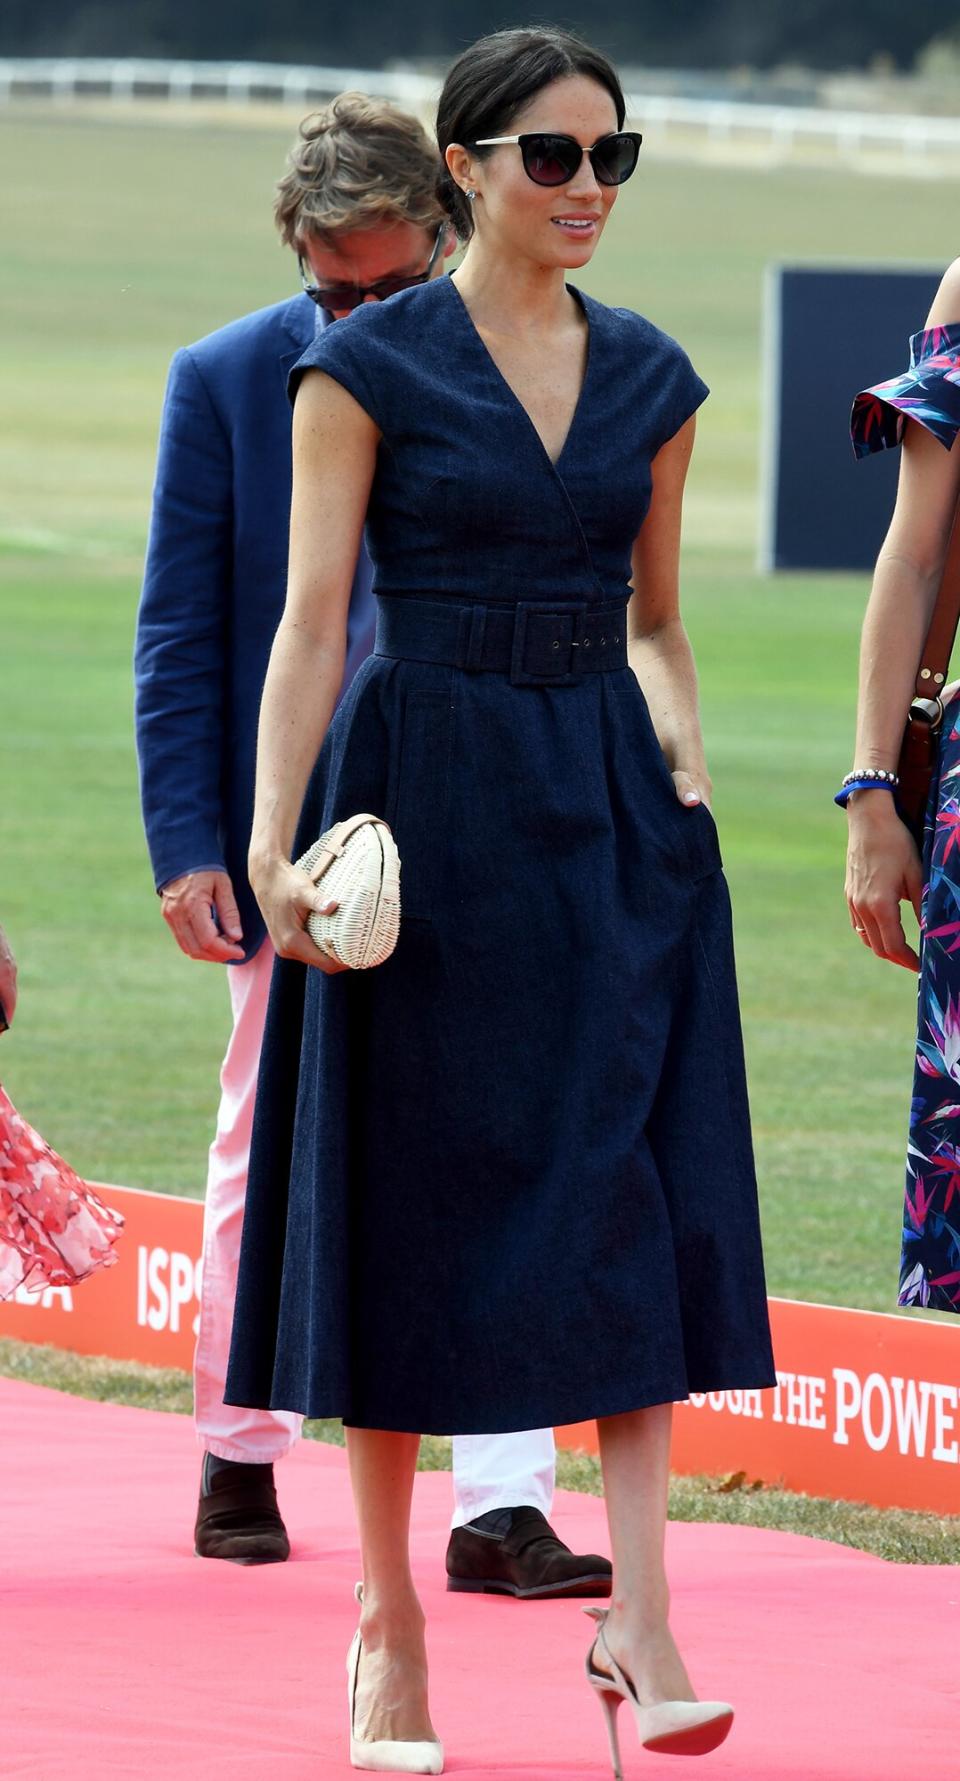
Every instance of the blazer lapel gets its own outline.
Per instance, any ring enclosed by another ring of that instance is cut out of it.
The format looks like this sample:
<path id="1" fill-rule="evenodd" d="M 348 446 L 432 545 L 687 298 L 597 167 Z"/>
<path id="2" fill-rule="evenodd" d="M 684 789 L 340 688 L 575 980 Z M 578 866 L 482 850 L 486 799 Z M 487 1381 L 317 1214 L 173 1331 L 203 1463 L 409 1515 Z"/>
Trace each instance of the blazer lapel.
<path id="1" fill-rule="evenodd" d="M 300 295 L 290 300 L 283 318 L 284 345 L 279 356 L 279 363 L 285 392 L 290 371 L 314 337 L 321 312 L 306 295 Z"/>

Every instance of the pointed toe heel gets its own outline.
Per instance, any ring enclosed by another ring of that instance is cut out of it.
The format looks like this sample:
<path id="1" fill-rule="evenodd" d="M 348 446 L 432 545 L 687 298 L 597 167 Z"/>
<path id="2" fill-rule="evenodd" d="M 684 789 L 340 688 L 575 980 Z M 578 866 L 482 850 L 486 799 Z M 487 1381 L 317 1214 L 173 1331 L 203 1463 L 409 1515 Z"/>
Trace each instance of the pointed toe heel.
<path id="1" fill-rule="evenodd" d="M 443 1774 L 444 1756 L 442 1743 L 435 1740 L 376 1740 L 358 1739 L 354 1734 L 356 1692 L 362 1645 L 359 1627 L 350 1646 L 347 1659 L 349 1721 L 350 1727 L 349 1756 L 351 1767 L 368 1772 L 438 1775 Z M 355 1589 L 356 1600 L 362 1604 L 362 1585 L 358 1583 Z"/>
<path id="2" fill-rule="evenodd" d="M 734 1710 L 728 1703 L 714 1701 L 665 1701 L 646 1707 L 640 1704 L 633 1685 L 611 1654 L 604 1635 L 605 1610 L 585 1609 L 585 1613 L 599 1624 L 599 1629 L 586 1659 L 586 1675 L 600 1702 L 609 1739 L 614 1781 L 624 1781 L 618 1729 L 618 1714 L 621 1703 L 626 1702 L 632 1713 L 642 1748 L 652 1753 L 693 1757 L 709 1753 L 725 1740 L 733 1724 Z M 610 1673 L 596 1669 L 592 1660 L 598 1646 Z"/>
<path id="3" fill-rule="evenodd" d="M 707 1701 L 692 1703 L 679 1701 L 662 1703 L 639 1711 L 638 1724 L 643 1748 L 653 1753 L 695 1756 L 706 1754 L 718 1747 L 728 1736 L 734 1717 L 734 1710 L 728 1703 Z"/>

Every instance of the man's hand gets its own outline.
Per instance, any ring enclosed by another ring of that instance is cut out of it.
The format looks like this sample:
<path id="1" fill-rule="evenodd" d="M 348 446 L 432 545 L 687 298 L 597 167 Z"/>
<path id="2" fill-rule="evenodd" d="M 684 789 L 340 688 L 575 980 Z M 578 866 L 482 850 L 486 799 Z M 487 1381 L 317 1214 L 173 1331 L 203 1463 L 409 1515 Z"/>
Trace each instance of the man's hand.
<path id="1" fill-rule="evenodd" d="M 227 873 L 220 871 L 201 871 L 187 874 L 169 882 L 161 893 L 162 912 L 181 950 L 190 958 L 214 962 L 241 961 L 244 955 L 241 924 L 231 881 Z"/>
<path id="2" fill-rule="evenodd" d="M 7 1025 L 12 1024 L 13 1016 L 17 1001 L 17 967 L 10 945 L 2 928 L 0 928 L 0 999 L 6 1018 Z M 0 1022 L 0 1033 L 6 1029 Z"/>

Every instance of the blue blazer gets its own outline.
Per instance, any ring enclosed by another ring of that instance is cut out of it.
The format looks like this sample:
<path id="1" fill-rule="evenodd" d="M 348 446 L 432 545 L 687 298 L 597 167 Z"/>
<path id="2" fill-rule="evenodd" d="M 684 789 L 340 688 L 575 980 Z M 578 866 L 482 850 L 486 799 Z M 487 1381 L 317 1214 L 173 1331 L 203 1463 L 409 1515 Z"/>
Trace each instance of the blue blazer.
<path id="1" fill-rule="evenodd" d="M 285 599 L 292 465 L 288 372 L 325 321 L 308 297 L 301 295 L 233 322 L 174 355 L 162 415 L 151 523 L 135 647 L 136 733 L 144 824 L 157 888 L 188 871 L 215 868 L 229 872 L 237 898 L 247 959 L 257 951 L 266 932 L 247 877 L 247 853 L 252 822 L 257 721 L 268 657 Z M 358 564 L 350 607 L 345 686 L 373 647 L 374 609 L 371 567 L 365 549 Z"/>

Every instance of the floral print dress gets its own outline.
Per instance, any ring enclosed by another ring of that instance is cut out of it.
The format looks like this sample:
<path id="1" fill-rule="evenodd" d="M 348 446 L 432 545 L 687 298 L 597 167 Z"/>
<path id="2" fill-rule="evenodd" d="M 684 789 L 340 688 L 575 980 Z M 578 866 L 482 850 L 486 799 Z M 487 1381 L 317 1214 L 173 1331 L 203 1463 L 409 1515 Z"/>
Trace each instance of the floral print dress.
<path id="1" fill-rule="evenodd" d="M 0 1300 L 10 1298 L 20 1286 L 33 1290 L 49 1286 L 72 1286 L 97 1269 L 116 1264 L 115 1247 L 124 1223 L 122 1216 L 106 1207 L 100 1199 L 24 1120 L 0 1086 Z"/>
<path id="2" fill-rule="evenodd" d="M 941 730 L 939 771 L 933 782 L 925 832 L 917 1045 L 907 1156 L 899 1304 L 960 1313 L 960 699 L 948 704 Z M 861 457 L 900 442 L 907 418 L 919 422 L 950 450 L 960 428 L 960 325 L 927 329 L 911 338 L 910 370 L 856 396 L 851 426 L 855 452 Z"/>

